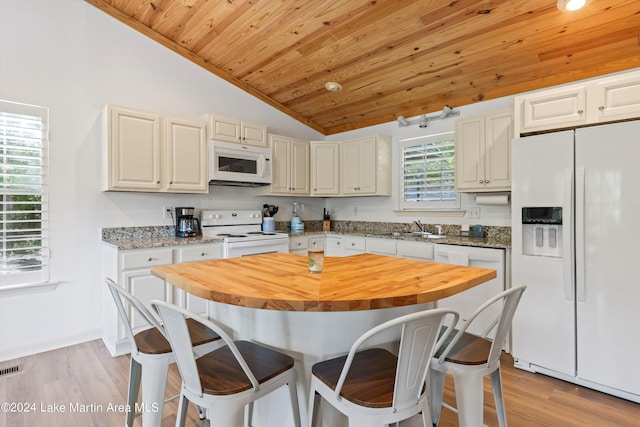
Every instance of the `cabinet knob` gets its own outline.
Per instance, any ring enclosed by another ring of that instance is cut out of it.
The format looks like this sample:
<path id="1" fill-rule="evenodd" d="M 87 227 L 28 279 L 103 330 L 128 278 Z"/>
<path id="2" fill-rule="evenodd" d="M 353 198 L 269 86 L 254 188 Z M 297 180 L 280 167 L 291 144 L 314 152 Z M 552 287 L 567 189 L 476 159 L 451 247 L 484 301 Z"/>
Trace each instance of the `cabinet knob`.
<path id="1" fill-rule="evenodd" d="M 490 181 L 489 180 L 485 180 L 485 183 L 489 183 Z"/>
<path id="2" fill-rule="evenodd" d="M 355 246 L 355 243 L 352 243 L 352 246 Z"/>
<path id="3" fill-rule="evenodd" d="M 480 184 L 484 183 L 484 180 L 480 180 L 479 182 Z"/>
<path id="4" fill-rule="evenodd" d="M 580 115 L 582 115 L 584 111 L 583 110 L 579 110 L 576 112 Z"/>
<path id="5" fill-rule="evenodd" d="M 604 111 L 605 107 L 603 106 L 599 106 L 599 110 L 602 111 Z"/>
<path id="6" fill-rule="evenodd" d="M 202 254 L 201 252 L 201 257 L 203 257 L 207 254 L 203 252 Z"/>
<path id="7" fill-rule="evenodd" d="M 158 179 L 157 184 L 160 184 L 160 181 Z"/>
<path id="8" fill-rule="evenodd" d="M 151 257 L 150 257 L 148 258 L 148 262 L 150 262 L 154 259 Z"/>

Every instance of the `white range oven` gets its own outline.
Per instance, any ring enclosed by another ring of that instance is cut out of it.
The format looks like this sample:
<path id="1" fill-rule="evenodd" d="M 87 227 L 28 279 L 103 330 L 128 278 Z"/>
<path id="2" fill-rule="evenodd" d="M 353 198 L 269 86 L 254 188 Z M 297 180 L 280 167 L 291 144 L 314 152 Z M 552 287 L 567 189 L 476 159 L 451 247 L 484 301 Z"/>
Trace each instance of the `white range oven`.
<path id="1" fill-rule="evenodd" d="M 267 253 L 280 252 L 289 253 L 289 237 L 287 233 L 269 232 L 261 232 L 262 214 L 260 210 L 203 210 L 201 221 L 202 234 L 206 237 L 223 237 L 223 257 L 228 258 Z"/>

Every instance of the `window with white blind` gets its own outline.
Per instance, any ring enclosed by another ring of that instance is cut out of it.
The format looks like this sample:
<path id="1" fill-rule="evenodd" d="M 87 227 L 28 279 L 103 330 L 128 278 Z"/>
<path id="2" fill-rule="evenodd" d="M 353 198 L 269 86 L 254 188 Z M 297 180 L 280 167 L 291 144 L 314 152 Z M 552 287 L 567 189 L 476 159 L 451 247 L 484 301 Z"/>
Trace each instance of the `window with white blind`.
<path id="1" fill-rule="evenodd" d="M 48 257 L 47 204 L 48 200 L 47 193 L 48 127 L 48 108 L 10 102 L 0 101 L 0 286 L 47 282 L 49 278 Z"/>
<path id="2" fill-rule="evenodd" d="M 402 160 L 401 171 L 402 198 L 400 202 L 402 210 L 457 209 L 461 208 L 459 196 L 455 191 L 455 141 L 453 131 L 441 134 L 416 137 L 399 141 L 401 149 L 401 156 Z"/>

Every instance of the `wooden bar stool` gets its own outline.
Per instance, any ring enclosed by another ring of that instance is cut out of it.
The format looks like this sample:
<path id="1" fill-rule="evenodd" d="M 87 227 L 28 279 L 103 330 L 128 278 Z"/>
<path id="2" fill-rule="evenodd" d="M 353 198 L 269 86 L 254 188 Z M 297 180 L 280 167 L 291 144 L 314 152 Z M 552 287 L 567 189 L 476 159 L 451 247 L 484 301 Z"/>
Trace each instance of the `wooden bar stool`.
<path id="1" fill-rule="evenodd" d="M 129 410 L 126 415 L 125 426 L 132 427 L 134 418 L 141 414 L 143 427 L 157 427 L 161 426 L 163 405 L 165 401 L 165 390 L 169 364 L 174 363 L 174 357 L 163 327 L 158 320 L 140 301 L 109 278 L 104 279 L 113 298 L 131 346 L 131 359 L 127 403 Z M 191 342 L 197 355 L 203 355 L 221 346 L 220 337 L 198 323 L 190 320 L 187 325 Z M 131 320 L 137 314 L 147 324 L 148 328 L 134 335 Z M 142 382 L 142 412 L 136 414 L 135 410 L 141 382 Z M 129 310 L 125 309 L 125 301 Z M 205 418 L 202 411 L 201 418 Z"/>
<path id="2" fill-rule="evenodd" d="M 309 427 L 315 426 L 316 412 L 321 401 L 320 397 L 348 417 L 350 427 L 382 427 L 405 420 L 421 413 L 424 427 L 431 426 L 431 420 L 426 380 L 435 347 L 450 335 L 446 333 L 437 341 L 445 316 L 450 315 L 453 319 L 452 325 L 456 324 L 459 316 L 455 311 L 447 309 L 435 309 L 405 315 L 389 321 L 371 329 L 361 336 L 352 346 L 348 355 L 317 363 L 313 366 L 309 406 Z M 383 332 L 387 332 L 392 328 L 396 328 L 400 341 L 399 351 L 397 356 L 385 349 L 379 348 L 360 349 L 368 340 Z M 447 328 L 452 332 L 454 327 Z"/>
<path id="3" fill-rule="evenodd" d="M 433 425 L 438 425 L 441 412 L 445 376 L 448 372 L 453 375 L 459 426 L 464 427 L 477 427 L 483 425 L 483 376 L 490 375 L 498 419 L 500 427 L 507 427 L 504 405 L 500 368 L 500 355 L 515 312 L 526 286 L 520 286 L 505 291 L 488 300 L 473 313 L 460 330 L 456 330 L 452 338 L 446 340 L 436 353 L 431 366 L 430 384 L 431 392 L 431 413 Z M 480 337 L 466 332 L 470 324 L 487 308 L 502 303 L 502 309 L 496 318 Z M 494 329 L 493 339 L 487 337 Z"/>
<path id="4" fill-rule="evenodd" d="M 262 397 L 287 385 L 291 402 L 293 422 L 296 427 L 301 427 L 296 385 L 296 372 L 294 368 L 294 360 L 289 356 L 248 341 L 233 341 L 220 326 L 189 311 L 174 305 L 159 301 L 152 301 L 152 305 L 160 314 L 182 378 L 182 387 L 177 417 L 176 426 L 185 426 L 186 417 L 189 401 L 207 409 L 211 417 L 211 425 L 219 427 L 236 427 L 249 425 L 253 402 Z M 219 335 L 224 346 L 195 360 L 189 337 L 187 323 L 190 319 L 195 321 Z M 246 406 L 248 414 L 243 421 Z"/>

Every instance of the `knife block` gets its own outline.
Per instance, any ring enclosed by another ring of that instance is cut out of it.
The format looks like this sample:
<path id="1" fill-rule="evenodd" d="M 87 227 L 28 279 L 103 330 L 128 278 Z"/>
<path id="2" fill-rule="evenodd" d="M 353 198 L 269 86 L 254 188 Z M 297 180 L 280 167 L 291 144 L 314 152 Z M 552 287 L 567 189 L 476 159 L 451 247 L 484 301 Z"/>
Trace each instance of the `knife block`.
<path id="1" fill-rule="evenodd" d="M 330 231 L 330 226 L 331 224 L 330 220 L 323 220 L 322 226 L 323 224 L 322 231 L 326 232 Z"/>

